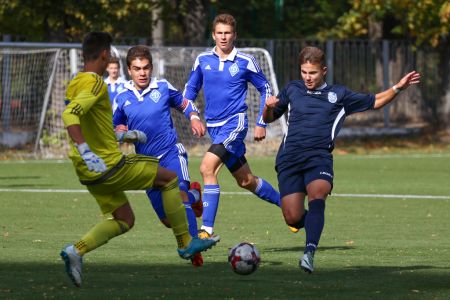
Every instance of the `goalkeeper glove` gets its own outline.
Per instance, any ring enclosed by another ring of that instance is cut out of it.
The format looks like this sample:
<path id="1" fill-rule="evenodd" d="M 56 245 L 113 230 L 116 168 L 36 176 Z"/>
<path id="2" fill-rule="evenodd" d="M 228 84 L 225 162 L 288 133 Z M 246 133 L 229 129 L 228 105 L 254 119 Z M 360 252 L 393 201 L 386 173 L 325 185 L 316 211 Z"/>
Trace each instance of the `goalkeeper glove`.
<path id="1" fill-rule="evenodd" d="M 84 143 L 80 144 L 75 144 L 76 147 L 79 153 L 86 164 L 88 168 L 89 171 L 100 173 L 105 172 L 107 168 L 104 162 L 101 158 L 91 151 L 87 143 Z"/>
<path id="2" fill-rule="evenodd" d="M 116 136 L 117 140 L 121 143 L 126 142 L 136 142 L 145 144 L 147 141 L 147 137 L 145 133 L 141 131 L 137 130 L 130 130 L 128 131 L 116 131 Z"/>

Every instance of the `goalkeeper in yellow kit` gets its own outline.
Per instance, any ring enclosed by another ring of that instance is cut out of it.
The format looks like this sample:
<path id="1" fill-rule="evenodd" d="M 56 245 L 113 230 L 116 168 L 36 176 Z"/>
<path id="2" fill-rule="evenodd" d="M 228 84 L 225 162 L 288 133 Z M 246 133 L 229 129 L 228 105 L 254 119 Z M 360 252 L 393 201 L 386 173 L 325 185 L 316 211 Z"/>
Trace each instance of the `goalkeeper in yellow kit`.
<path id="1" fill-rule="evenodd" d="M 134 154 L 124 156 L 118 148 L 112 122 L 112 110 L 107 89 L 102 78 L 111 55 L 110 49 L 112 38 L 107 32 L 91 32 L 84 37 L 83 46 L 84 70 L 76 75 L 70 83 L 66 95 L 66 108 L 63 113 L 62 117 L 71 141 L 71 151 L 69 155 L 80 181 L 95 198 L 103 214 L 109 217 L 96 225 L 77 242 L 65 247 L 60 254 L 65 264 L 67 274 L 74 284 L 80 288 L 82 281 L 82 256 L 107 242 L 111 239 L 126 232 L 133 227 L 135 217 L 124 191 L 129 190 L 145 190 L 151 188 L 161 189 L 164 209 L 178 243 L 178 254 L 185 259 L 190 259 L 194 254 L 210 248 L 219 241 L 218 237 L 203 240 L 189 235 L 185 209 L 181 200 L 176 174 L 159 166 L 157 158 Z M 128 131 L 125 141 L 146 143 L 145 133 L 138 131 Z"/>

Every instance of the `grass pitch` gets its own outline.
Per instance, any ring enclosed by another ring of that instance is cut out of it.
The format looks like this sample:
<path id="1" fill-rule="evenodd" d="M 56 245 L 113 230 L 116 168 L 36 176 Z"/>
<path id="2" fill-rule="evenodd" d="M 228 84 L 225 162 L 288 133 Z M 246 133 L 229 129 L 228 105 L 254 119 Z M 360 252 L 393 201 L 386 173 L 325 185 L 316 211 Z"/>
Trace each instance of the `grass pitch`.
<path id="1" fill-rule="evenodd" d="M 294 235 L 285 225 L 279 208 L 264 202 L 238 188 L 225 169 L 219 181 L 223 190 L 215 230 L 223 239 L 218 245 L 204 254 L 205 265 L 197 269 L 177 256 L 175 240 L 170 231 L 160 224 L 144 193 L 128 193 L 136 215 L 136 225 L 129 233 L 114 239 L 104 246 L 86 255 L 84 259 L 83 288 L 76 288 L 70 283 L 59 256 L 60 249 L 67 243 L 73 243 L 102 217 L 94 200 L 78 182 L 70 162 L 40 161 L 0 161 L 0 299 L 295 299 L 450 299 L 450 222 L 448 216 L 450 208 L 450 154 L 363 155 L 335 155 L 335 187 L 327 202 L 325 227 L 315 260 L 315 271 L 311 276 L 299 269 L 298 262 L 304 247 L 304 230 Z M 254 243 L 261 253 L 262 263 L 256 272 L 248 276 L 234 274 L 227 262 L 228 249 L 242 241 Z M 276 176 L 273 166 L 274 158 L 252 158 L 250 163 L 254 173 L 266 179 L 276 186 Z M 190 167 L 192 180 L 199 180 L 198 169 L 199 159 L 192 158 Z"/>

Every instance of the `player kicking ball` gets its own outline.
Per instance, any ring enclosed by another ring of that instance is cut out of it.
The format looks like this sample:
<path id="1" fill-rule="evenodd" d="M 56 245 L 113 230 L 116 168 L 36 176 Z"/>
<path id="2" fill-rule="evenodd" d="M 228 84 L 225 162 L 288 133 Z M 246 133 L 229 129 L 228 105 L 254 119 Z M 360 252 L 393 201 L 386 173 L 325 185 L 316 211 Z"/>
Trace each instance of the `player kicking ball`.
<path id="1" fill-rule="evenodd" d="M 96 225 L 74 244 L 64 247 L 60 254 L 65 264 L 67 275 L 78 288 L 82 283 L 82 257 L 87 253 L 105 244 L 111 239 L 128 231 L 133 227 L 135 219 L 133 211 L 124 190 L 146 190 L 150 188 L 158 188 L 161 192 L 163 205 L 177 242 L 179 256 L 186 260 L 192 258 L 195 254 L 210 248 L 218 242 L 220 238 L 212 238 L 204 240 L 189 235 L 185 208 L 182 203 L 176 174 L 158 165 L 158 158 L 136 154 L 124 155 L 119 150 L 112 124 L 112 111 L 107 89 L 102 77 L 111 56 L 110 50 L 112 39 L 107 32 L 91 32 L 84 37 L 83 44 L 84 69 L 71 80 L 66 93 L 66 108 L 63 112 L 62 118 L 71 141 L 71 151 L 69 155 L 79 179 L 96 200 L 103 214 L 108 217 Z M 129 131 L 124 139 L 131 141 L 135 139 L 142 141 L 146 138 L 137 131 Z"/>
<path id="2" fill-rule="evenodd" d="M 372 109 L 379 109 L 391 102 L 399 93 L 412 85 L 420 82 L 420 74 L 415 71 L 408 73 L 396 84 L 392 88 L 374 95 L 357 93 L 339 85 L 327 85 L 325 78 L 327 70 L 325 63 L 325 54 L 321 49 L 314 47 L 306 47 L 299 53 L 299 66 L 302 79 L 289 82 L 277 97 L 272 97 L 266 100 L 263 116 L 265 122 L 271 123 L 289 110 L 288 129 L 287 134 L 284 138 L 276 159 L 276 168 L 282 205 L 282 211 L 287 224 L 296 224 L 305 228 L 306 238 L 304 253 L 299 262 L 300 267 L 305 271 L 311 274 L 314 270 L 314 255 L 317 249 L 324 225 L 325 200 L 333 188 L 333 156 L 334 140 L 342 126 L 346 116 Z M 307 194 L 309 212 L 305 213 L 304 201 Z"/>
<path id="3" fill-rule="evenodd" d="M 177 142 L 177 135 L 171 116 L 171 108 L 175 109 L 186 116 L 190 120 L 192 133 L 198 136 L 204 135 L 205 128 L 198 115 L 198 109 L 192 102 L 184 99 L 182 93 L 177 90 L 165 79 L 152 78 L 153 60 L 149 47 L 143 45 L 139 45 L 130 48 L 127 53 L 126 61 L 131 81 L 126 83 L 123 90 L 115 99 L 113 110 L 113 122 L 116 129 L 116 135 L 120 141 L 130 132 L 139 132 L 146 135 L 146 143 L 135 142 L 135 149 L 136 153 L 159 158 L 159 165 L 177 173 L 182 200 L 185 207 L 191 236 L 197 236 L 197 224 L 196 217 L 202 216 L 201 185 L 197 182 L 190 183 L 188 167 L 188 155 L 183 145 Z M 167 227 L 172 227 L 163 208 L 163 203 L 160 189 L 152 188 L 146 191 L 152 205 L 161 222 Z M 192 259 L 192 264 L 199 267 L 204 263 L 201 254 L 197 253 Z"/>

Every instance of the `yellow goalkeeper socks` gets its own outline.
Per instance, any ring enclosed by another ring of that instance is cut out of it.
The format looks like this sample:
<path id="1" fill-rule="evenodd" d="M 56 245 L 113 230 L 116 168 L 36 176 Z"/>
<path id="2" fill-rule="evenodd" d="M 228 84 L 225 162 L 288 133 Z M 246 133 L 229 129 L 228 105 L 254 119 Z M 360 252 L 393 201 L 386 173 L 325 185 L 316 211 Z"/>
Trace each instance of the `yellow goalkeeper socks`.
<path id="1" fill-rule="evenodd" d="M 178 180 L 176 177 L 161 189 L 162 198 L 164 210 L 167 217 L 171 225 L 172 229 L 177 241 L 178 248 L 182 249 L 187 247 L 191 240 L 191 236 L 189 235 L 188 228 L 187 218 L 185 208 L 181 200 L 180 193 L 178 185 Z"/>
<path id="2" fill-rule="evenodd" d="M 128 231 L 130 226 L 125 222 L 119 220 L 113 219 L 108 219 L 99 223 L 92 228 L 89 232 L 84 235 L 80 241 L 75 244 L 75 248 L 77 249 L 79 255 L 83 255 L 88 252 L 93 250 L 98 247 L 106 243 L 111 239 Z"/>

